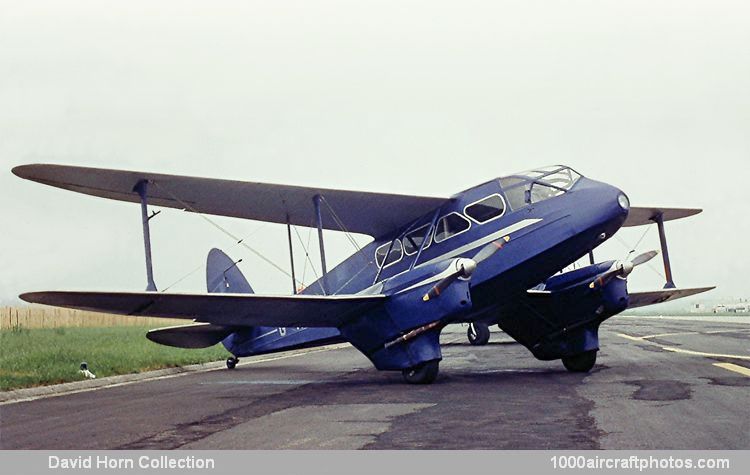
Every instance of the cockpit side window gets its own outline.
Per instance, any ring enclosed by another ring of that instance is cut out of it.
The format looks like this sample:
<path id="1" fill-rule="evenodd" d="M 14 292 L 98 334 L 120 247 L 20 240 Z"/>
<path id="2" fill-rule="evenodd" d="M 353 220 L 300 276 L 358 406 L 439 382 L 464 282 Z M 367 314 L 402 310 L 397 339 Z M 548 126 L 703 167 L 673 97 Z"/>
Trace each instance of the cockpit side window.
<path id="1" fill-rule="evenodd" d="M 500 179 L 500 184 L 504 192 L 509 205 L 514 210 L 521 208 L 529 204 L 539 202 L 562 194 L 571 189 L 581 176 L 569 167 L 561 166 L 551 166 L 524 172 Z"/>
<path id="2" fill-rule="evenodd" d="M 403 240 L 403 244 L 404 252 L 408 255 L 412 255 L 417 253 L 422 245 L 425 235 L 430 224 L 427 224 L 417 229 L 406 234 Z M 431 232 L 423 249 L 427 249 L 432 243 L 432 234 Z"/>
<path id="3" fill-rule="evenodd" d="M 458 213 L 454 212 L 441 218 L 437 223 L 434 242 L 439 243 L 468 230 L 471 226 L 470 221 Z"/>
<path id="4" fill-rule="evenodd" d="M 504 192 L 509 205 L 513 211 L 526 206 L 525 195 L 527 188 L 523 183 L 530 184 L 519 178 L 513 177 L 509 177 L 500 179 L 500 184 Z"/>
<path id="5" fill-rule="evenodd" d="M 531 203 L 535 203 L 540 202 L 545 200 L 559 195 L 565 192 L 563 189 L 557 188 L 540 183 L 536 182 L 532 182 L 529 186 L 530 193 L 528 197 Z"/>
<path id="6" fill-rule="evenodd" d="M 465 207 L 464 214 L 479 224 L 482 224 L 497 218 L 503 215 L 505 210 L 505 204 L 502 197 L 498 194 L 494 194 L 484 198 Z"/>
<path id="7" fill-rule="evenodd" d="M 391 242 L 388 242 L 378 247 L 375 252 L 376 263 L 378 267 L 387 267 L 400 261 L 403 256 L 403 249 L 400 240 L 394 240 L 391 248 Z M 386 257 L 386 253 L 388 253 L 387 260 Z M 385 265 L 383 265 L 384 259 L 385 261 Z M 390 246 L 390 252 L 388 251 Z"/>

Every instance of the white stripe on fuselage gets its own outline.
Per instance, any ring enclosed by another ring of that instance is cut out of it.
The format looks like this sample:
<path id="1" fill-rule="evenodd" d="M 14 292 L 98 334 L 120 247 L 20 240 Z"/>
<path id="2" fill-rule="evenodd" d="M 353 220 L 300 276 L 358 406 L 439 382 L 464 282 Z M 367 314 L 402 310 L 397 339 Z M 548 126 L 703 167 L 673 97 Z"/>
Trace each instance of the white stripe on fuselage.
<path id="1" fill-rule="evenodd" d="M 428 261 L 414 267 L 417 268 L 455 257 L 484 245 L 488 244 L 510 234 L 542 221 L 542 219 L 525 219 L 520 221 L 489 235 L 455 249 L 449 252 L 434 258 Z M 411 286 L 398 293 L 408 290 L 440 280 L 443 276 L 443 272 Z M 404 271 L 395 275 L 391 279 L 397 276 L 408 271 Z"/>
<path id="2" fill-rule="evenodd" d="M 415 266 L 417 268 L 431 264 L 443 260 L 458 256 L 464 253 L 491 242 L 510 234 L 542 221 L 542 219 L 525 219 L 520 221 L 489 235 L 455 249 L 447 253 Z"/>

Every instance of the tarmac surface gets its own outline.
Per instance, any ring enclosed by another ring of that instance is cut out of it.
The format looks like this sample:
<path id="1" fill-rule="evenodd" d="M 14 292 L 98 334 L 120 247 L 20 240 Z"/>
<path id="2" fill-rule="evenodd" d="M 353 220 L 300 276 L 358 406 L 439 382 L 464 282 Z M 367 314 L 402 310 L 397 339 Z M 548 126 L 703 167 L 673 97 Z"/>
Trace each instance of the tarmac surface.
<path id="1" fill-rule="evenodd" d="M 539 361 L 501 332 L 494 331 L 489 345 L 475 348 L 467 343 L 464 328 L 457 326 L 444 330 L 442 371 L 434 385 L 418 386 L 404 384 L 399 373 L 377 372 L 365 357 L 346 345 L 292 354 L 276 354 L 244 360 L 235 369 L 195 372 L 0 406 L 0 449 L 447 449 L 750 449 L 750 317 L 704 318 L 615 317 L 601 326 L 601 345 L 596 368 L 589 374 L 567 373 L 559 361 Z"/>

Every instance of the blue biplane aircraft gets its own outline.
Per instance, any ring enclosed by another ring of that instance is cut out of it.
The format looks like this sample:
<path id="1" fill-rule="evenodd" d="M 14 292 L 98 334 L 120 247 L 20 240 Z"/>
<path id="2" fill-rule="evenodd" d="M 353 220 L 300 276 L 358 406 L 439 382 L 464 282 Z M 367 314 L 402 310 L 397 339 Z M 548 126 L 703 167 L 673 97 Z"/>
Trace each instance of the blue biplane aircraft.
<path id="1" fill-rule="evenodd" d="M 542 360 L 561 359 L 568 371 L 587 372 L 594 366 L 599 345 L 598 328 L 603 321 L 625 310 L 701 293 L 714 287 L 674 288 L 663 222 L 698 214 L 700 209 L 631 208 L 628 197 L 616 187 L 581 176 L 568 166 L 546 167 L 495 179 L 445 198 L 359 192 L 56 165 L 38 164 L 15 167 L 12 172 L 20 177 L 56 187 L 105 198 L 140 203 L 146 258 L 147 288 L 146 292 L 90 292 L 52 291 L 25 293 L 20 297 L 27 302 L 127 315 L 189 319 L 193 324 L 151 330 L 146 336 L 157 343 L 184 348 L 206 347 L 221 342 L 233 356 L 226 363 L 232 369 L 240 357 L 336 342 L 348 342 L 369 358 L 378 370 L 400 370 L 408 383 L 430 383 L 435 380 L 442 357 L 439 336 L 446 324 L 469 323 L 468 336 L 473 345 L 487 343 L 490 325 L 496 325 Z M 157 291 L 152 272 L 148 204 L 192 212 L 287 224 L 294 295 L 256 295 L 232 259 L 216 248 L 209 252 L 207 264 L 207 293 L 170 293 Z M 657 224 L 667 283 L 662 290 L 628 293 L 627 277 L 634 268 L 658 254 L 652 250 L 629 260 L 594 263 L 593 250 L 624 226 Z M 297 293 L 290 226 L 317 228 L 323 276 Z M 375 239 L 328 272 L 326 268 L 323 229 L 367 234 Z M 591 265 L 564 272 L 567 267 L 588 254 Z"/>

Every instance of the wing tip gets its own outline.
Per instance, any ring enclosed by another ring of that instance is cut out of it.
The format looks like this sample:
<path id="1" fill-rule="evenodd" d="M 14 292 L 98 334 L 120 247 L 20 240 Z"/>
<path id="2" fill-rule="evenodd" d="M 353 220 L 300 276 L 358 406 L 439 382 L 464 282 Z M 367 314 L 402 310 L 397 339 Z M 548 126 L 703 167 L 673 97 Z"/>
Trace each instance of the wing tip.
<path id="1" fill-rule="evenodd" d="M 20 178 L 33 181 L 44 182 L 45 176 L 45 172 L 48 172 L 54 168 L 64 167 L 63 165 L 59 165 L 43 163 L 34 163 L 30 164 L 24 164 L 15 166 L 11 170 L 12 173 Z"/>
<path id="2" fill-rule="evenodd" d="M 18 297 L 22 300 L 28 303 L 37 304 L 46 304 L 48 300 L 52 293 L 48 291 L 36 291 L 34 292 L 26 292 L 19 295 Z"/>
<path id="3" fill-rule="evenodd" d="M 23 165 L 19 165 L 12 168 L 11 171 L 14 175 L 24 179 L 29 179 L 30 174 L 28 172 L 32 170 L 32 168 L 37 166 L 37 164 L 25 164 Z"/>

